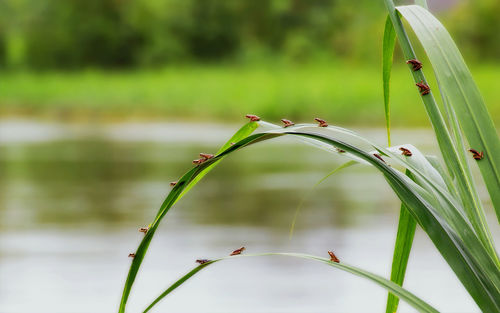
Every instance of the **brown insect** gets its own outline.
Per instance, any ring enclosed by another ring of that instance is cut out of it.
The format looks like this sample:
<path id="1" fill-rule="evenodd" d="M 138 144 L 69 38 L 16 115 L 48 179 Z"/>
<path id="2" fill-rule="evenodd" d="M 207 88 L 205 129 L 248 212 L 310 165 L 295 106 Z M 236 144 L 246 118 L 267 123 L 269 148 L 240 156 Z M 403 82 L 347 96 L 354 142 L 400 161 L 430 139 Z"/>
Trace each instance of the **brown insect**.
<path id="1" fill-rule="evenodd" d="M 420 83 L 416 83 L 416 86 L 419 87 L 419 90 L 422 96 L 430 93 L 430 87 L 422 81 Z"/>
<path id="2" fill-rule="evenodd" d="M 281 119 L 281 120 L 283 123 L 285 128 L 291 126 L 295 125 L 292 121 L 285 119 Z"/>
<path id="3" fill-rule="evenodd" d="M 199 155 L 206 160 L 213 158 L 215 156 L 212 154 L 200 153 Z"/>
<path id="4" fill-rule="evenodd" d="M 230 255 L 230 256 L 239 255 L 245 250 L 245 247 L 241 247 L 241 248 L 234 250 Z"/>
<path id="5" fill-rule="evenodd" d="M 482 159 L 483 159 L 484 155 L 483 151 L 479 152 L 477 150 L 473 149 L 469 149 L 469 151 L 473 154 L 473 158 L 478 161 Z"/>
<path id="6" fill-rule="evenodd" d="M 320 124 L 317 126 L 322 127 L 327 127 L 328 125 L 326 121 L 322 119 L 318 118 L 313 119 Z"/>
<path id="7" fill-rule="evenodd" d="M 207 160 L 204 158 L 199 158 L 201 159 L 196 159 L 192 161 L 192 163 L 197 165 L 201 164 Z"/>
<path id="8" fill-rule="evenodd" d="M 346 151 L 339 148 L 336 148 L 337 152 L 341 153 L 345 153 Z"/>
<path id="9" fill-rule="evenodd" d="M 400 147 L 399 150 L 402 151 L 402 155 L 407 156 L 412 156 L 412 152 L 410 150 L 403 147 Z"/>
<path id="10" fill-rule="evenodd" d="M 172 186 L 172 187 L 176 186 L 177 182 L 170 182 L 170 186 Z"/>
<path id="11" fill-rule="evenodd" d="M 251 119 L 249 120 L 254 122 L 256 121 L 260 121 L 260 117 L 259 117 L 255 115 L 249 114 L 248 114 L 244 117 Z"/>
<path id="12" fill-rule="evenodd" d="M 336 256 L 332 251 L 328 251 L 328 253 L 330 257 L 330 261 L 337 263 L 339 263 L 340 262 L 338 258 Z"/>
<path id="13" fill-rule="evenodd" d="M 416 59 L 411 59 L 406 62 L 406 64 L 411 64 L 412 66 L 413 71 L 417 71 L 421 69 L 422 67 L 422 63 Z"/>
<path id="14" fill-rule="evenodd" d="M 211 262 L 211 260 L 205 259 L 198 259 L 197 258 L 196 263 L 202 264 L 201 265 L 206 263 Z"/>
<path id="15" fill-rule="evenodd" d="M 149 231 L 149 227 L 141 227 L 140 229 L 139 227 L 139 232 L 141 232 L 145 234 Z"/>
<path id="16" fill-rule="evenodd" d="M 236 142 L 231 142 L 230 144 L 232 147 L 235 143 Z"/>
<path id="17" fill-rule="evenodd" d="M 127 256 L 133 258 L 136 256 L 135 253 L 131 253 Z"/>
<path id="18" fill-rule="evenodd" d="M 373 155 L 380 160 L 385 163 L 386 163 L 384 159 L 382 158 L 380 154 L 374 153 Z"/>

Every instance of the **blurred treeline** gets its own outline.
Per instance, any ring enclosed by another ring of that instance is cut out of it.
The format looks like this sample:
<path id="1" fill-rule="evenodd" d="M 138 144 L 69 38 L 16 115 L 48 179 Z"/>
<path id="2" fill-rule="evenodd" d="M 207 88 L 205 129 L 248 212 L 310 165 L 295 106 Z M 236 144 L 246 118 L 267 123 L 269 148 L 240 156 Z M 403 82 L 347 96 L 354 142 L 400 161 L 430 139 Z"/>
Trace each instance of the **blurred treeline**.
<path id="1" fill-rule="evenodd" d="M 108 68 L 125 68 L 148 67 L 175 63 L 210 62 L 248 62 L 279 58 L 301 63 L 321 58 L 378 61 L 382 31 L 385 17 L 382 0 L 137 0 L 0 0 L 0 65 L 7 68 L 60 69 L 89 67 Z M 500 1 L 496 0 L 464 1 L 446 13 L 445 23 L 460 42 L 461 47 L 474 57 L 496 59 L 500 53 Z"/>

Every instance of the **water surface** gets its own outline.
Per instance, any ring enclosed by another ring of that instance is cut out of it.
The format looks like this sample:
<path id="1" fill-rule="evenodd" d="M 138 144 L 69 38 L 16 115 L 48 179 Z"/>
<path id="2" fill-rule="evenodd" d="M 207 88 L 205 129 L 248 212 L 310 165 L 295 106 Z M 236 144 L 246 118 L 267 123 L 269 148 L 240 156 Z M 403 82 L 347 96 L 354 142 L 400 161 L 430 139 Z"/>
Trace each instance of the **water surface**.
<path id="1" fill-rule="evenodd" d="M 214 152 L 239 126 L 203 125 L 186 123 L 70 124 L 20 120 L 2 120 L 0 124 L 0 312 L 116 312 L 130 260 L 127 255 L 135 250 L 142 236 L 136 229 L 150 222 L 170 188 L 169 184 L 191 167 L 191 161 L 200 152 Z M 254 146 L 232 155 L 212 172 L 169 212 L 156 234 L 132 292 L 129 311 L 138 312 L 167 286 L 195 266 L 195 259 L 220 257 L 241 246 L 247 247 L 247 253 L 270 252 L 301 252 L 326 256 L 326 251 L 334 250 L 341 260 L 388 277 L 397 222 L 398 202 L 381 176 L 371 168 L 356 166 L 339 172 L 311 191 L 311 186 L 345 160 L 289 139 L 279 139 Z M 157 307 L 159 312 L 384 312 L 386 295 L 383 290 L 369 282 L 323 265 L 302 260 L 279 257 L 263 257 L 233 260 L 210 267 L 173 293 Z M 405 286 L 443 312 L 467 312 L 478 310 L 425 235 L 419 231 L 411 258 Z M 411 142 L 426 152 L 435 152 L 430 130 L 413 130 L 395 130 L 394 142 L 399 144 Z M 383 145 L 385 131 L 381 129 L 365 129 L 359 131 Z M 289 240 L 290 225 L 297 206 L 302 202 L 294 236 Z M 411 308 L 403 305 L 402 312 L 412 312 Z"/>

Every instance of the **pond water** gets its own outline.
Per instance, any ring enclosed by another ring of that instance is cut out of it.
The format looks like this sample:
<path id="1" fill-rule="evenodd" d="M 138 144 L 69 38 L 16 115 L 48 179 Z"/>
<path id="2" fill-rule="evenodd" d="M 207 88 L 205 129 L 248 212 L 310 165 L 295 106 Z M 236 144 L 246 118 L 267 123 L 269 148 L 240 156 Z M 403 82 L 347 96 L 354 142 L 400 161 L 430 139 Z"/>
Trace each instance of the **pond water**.
<path id="1" fill-rule="evenodd" d="M 0 312 L 113 312 L 117 309 L 130 261 L 127 255 L 135 250 L 142 236 L 136 229 L 150 222 L 170 188 L 169 184 L 191 167 L 191 161 L 200 152 L 214 152 L 239 126 L 229 125 L 179 123 L 73 124 L 20 120 L 1 120 L 0 125 Z M 325 256 L 332 249 L 341 260 L 388 277 L 397 223 L 398 201 L 380 175 L 368 167 L 356 166 L 343 170 L 312 190 L 311 186 L 344 161 L 340 158 L 289 139 L 279 139 L 251 147 L 227 158 L 169 212 L 156 234 L 132 292 L 128 312 L 139 312 L 171 283 L 194 267 L 196 259 L 220 257 L 243 245 L 248 253 L 269 252 L 300 252 Z M 157 306 L 157 312 L 385 312 L 386 291 L 371 283 L 319 263 L 281 257 L 260 257 L 232 260 L 209 267 L 173 293 Z M 418 231 L 411 257 L 405 286 L 443 312 L 470 312 L 478 309 L 423 232 Z M 425 152 L 436 152 L 431 130 L 394 130 L 393 142 L 399 144 L 411 142 Z M 382 144 L 386 141 L 384 129 L 361 129 L 361 133 Z M 293 237 L 289 237 L 290 226 L 298 204 L 302 203 Z M 402 312 L 413 312 L 411 308 L 402 303 Z"/>

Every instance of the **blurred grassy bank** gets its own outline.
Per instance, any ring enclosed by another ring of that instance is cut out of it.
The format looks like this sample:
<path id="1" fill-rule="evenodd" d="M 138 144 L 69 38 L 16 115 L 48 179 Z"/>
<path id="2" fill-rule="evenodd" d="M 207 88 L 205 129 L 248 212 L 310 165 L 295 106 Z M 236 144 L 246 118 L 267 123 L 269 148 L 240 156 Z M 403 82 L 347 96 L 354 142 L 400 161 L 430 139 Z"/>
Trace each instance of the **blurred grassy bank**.
<path id="1" fill-rule="evenodd" d="M 59 72 L 40 73 L 26 72 L 0 73 L 0 115 L 5 116 L 31 116 L 72 120 L 101 119 L 117 120 L 128 119 L 206 119 L 218 121 L 239 120 L 245 113 L 254 113 L 272 121 L 284 117 L 296 120 L 309 120 L 318 115 L 338 124 L 384 126 L 380 68 L 375 65 L 365 66 L 327 63 L 291 66 L 270 65 L 242 66 L 190 66 L 125 72 L 91 71 L 67 73 Z M 392 114 L 393 124 L 399 126 L 418 126 L 427 125 L 427 119 L 407 69 L 402 66 L 394 68 L 392 84 Z M 495 122 L 500 125 L 500 89 L 497 82 L 497 74 L 500 70 L 500 65 L 490 66 L 473 66 L 471 70 L 481 90 Z"/>

